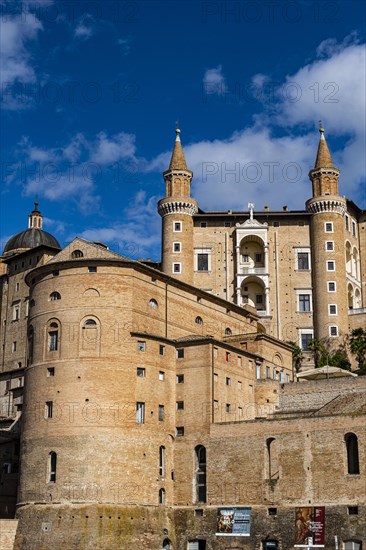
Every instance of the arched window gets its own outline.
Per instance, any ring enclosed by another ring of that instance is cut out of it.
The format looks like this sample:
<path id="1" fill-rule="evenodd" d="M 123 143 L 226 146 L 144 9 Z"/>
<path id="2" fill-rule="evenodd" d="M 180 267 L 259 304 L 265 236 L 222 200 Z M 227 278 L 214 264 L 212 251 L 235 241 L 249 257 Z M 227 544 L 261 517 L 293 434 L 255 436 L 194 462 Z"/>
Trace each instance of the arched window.
<path id="1" fill-rule="evenodd" d="M 49 453 L 48 458 L 48 468 L 47 481 L 50 483 L 54 483 L 56 482 L 56 478 L 57 458 L 57 454 L 53 451 Z"/>
<path id="2" fill-rule="evenodd" d="M 159 504 L 165 504 L 166 500 L 166 494 L 165 489 L 161 488 L 159 491 Z"/>
<path id="3" fill-rule="evenodd" d="M 48 335 L 48 351 L 57 351 L 59 346 L 59 327 L 58 323 L 55 322 L 51 322 L 49 326 Z"/>
<path id="4" fill-rule="evenodd" d="M 345 436 L 346 449 L 347 453 L 347 470 L 349 474 L 360 474 L 359 465 L 358 441 L 357 436 L 353 433 L 347 433 Z"/>
<path id="5" fill-rule="evenodd" d="M 149 306 L 153 308 L 157 308 L 158 306 L 158 304 L 156 300 L 154 299 L 150 299 L 149 304 Z"/>
<path id="6" fill-rule="evenodd" d="M 276 438 L 271 437 L 266 440 L 267 455 L 268 473 L 268 480 L 275 480 L 279 478 L 278 452 Z"/>
<path id="7" fill-rule="evenodd" d="M 230 328 L 228 326 L 225 330 L 225 336 L 231 336 L 232 334 L 232 332 Z"/>
<path id="8" fill-rule="evenodd" d="M 159 449 L 159 476 L 164 477 L 165 475 L 165 448 L 164 446 L 160 446 Z"/>
<path id="9" fill-rule="evenodd" d="M 201 317 L 199 316 L 197 316 L 195 320 L 195 323 L 198 325 L 202 325 L 203 323 L 203 321 Z"/>
<path id="10" fill-rule="evenodd" d="M 61 300 L 61 297 L 60 293 L 56 292 L 52 292 L 50 296 L 50 300 L 53 301 Z"/>
<path id="11" fill-rule="evenodd" d="M 204 446 L 198 445 L 195 449 L 195 476 L 196 498 L 196 502 L 206 502 L 207 497 L 206 476 L 206 450 Z"/>
<path id="12" fill-rule="evenodd" d="M 76 250 L 72 252 L 71 257 L 74 259 L 78 258 L 82 258 L 84 256 L 82 251 L 80 250 Z"/>
<path id="13" fill-rule="evenodd" d="M 84 327 L 90 326 L 94 326 L 97 325 L 96 321 L 93 319 L 87 319 L 84 323 Z"/>
<path id="14" fill-rule="evenodd" d="M 27 364 L 30 365 L 33 361 L 34 341 L 34 330 L 32 325 L 30 325 L 28 329 L 28 347 L 27 360 Z"/>
<path id="15" fill-rule="evenodd" d="M 164 539 L 162 547 L 162 550 L 171 550 L 171 541 L 168 539 Z"/>

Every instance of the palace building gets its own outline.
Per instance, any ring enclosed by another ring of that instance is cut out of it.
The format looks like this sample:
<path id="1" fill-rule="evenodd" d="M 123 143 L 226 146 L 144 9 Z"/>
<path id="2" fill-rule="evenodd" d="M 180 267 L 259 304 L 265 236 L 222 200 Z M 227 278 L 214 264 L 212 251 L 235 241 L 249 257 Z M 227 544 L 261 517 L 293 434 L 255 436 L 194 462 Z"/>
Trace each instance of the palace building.
<path id="1" fill-rule="evenodd" d="M 313 191 L 304 211 L 254 211 L 203 212 L 190 194 L 191 172 L 187 166 L 178 129 L 170 165 L 164 173 L 166 193 L 157 206 L 162 219 L 162 264 L 136 261 L 78 237 L 63 249 L 54 237 L 43 230 L 37 202 L 29 217 L 29 228 L 8 240 L 0 262 L 0 325 L 2 348 L 0 389 L 0 547 L 8 550 L 114 550 L 134 547 L 144 550 L 285 550 L 298 546 L 361 550 L 366 543 L 366 379 L 345 371 L 342 377 L 296 383 L 290 341 L 298 342 L 306 357 L 304 368 L 314 366 L 306 344 L 315 336 L 336 347 L 353 328 L 366 326 L 366 215 L 350 200 L 338 195 L 339 170 L 335 168 L 321 128 L 315 167 L 309 173 Z"/>

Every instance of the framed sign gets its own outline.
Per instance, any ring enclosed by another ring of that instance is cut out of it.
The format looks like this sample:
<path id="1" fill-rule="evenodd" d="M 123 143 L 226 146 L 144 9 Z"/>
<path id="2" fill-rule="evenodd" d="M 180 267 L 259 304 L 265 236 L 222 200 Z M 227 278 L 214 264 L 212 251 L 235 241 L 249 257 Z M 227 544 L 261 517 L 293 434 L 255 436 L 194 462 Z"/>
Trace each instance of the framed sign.
<path id="1" fill-rule="evenodd" d="M 233 507 L 229 508 L 219 508 L 217 516 L 217 530 L 216 535 L 221 536 L 250 536 L 250 528 L 251 508 Z"/>
<path id="2" fill-rule="evenodd" d="M 294 546 L 299 547 L 324 547 L 324 543 L 325 511 L 325 507 L 301 507 L 295 509 L 295 542 Z"/>

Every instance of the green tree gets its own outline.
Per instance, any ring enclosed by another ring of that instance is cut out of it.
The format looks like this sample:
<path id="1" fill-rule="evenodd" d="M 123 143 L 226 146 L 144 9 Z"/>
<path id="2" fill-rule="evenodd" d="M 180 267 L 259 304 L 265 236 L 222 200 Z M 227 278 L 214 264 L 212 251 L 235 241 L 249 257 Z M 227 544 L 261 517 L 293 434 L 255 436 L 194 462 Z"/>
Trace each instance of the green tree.
<path id="1" fill-rule="evenodd" d="M 324 344 L 321 340 L 314 338 L 309 341 L 308 345 L 308 349 L 313 352 L 315 367 L 316 368 L 323 367 L 326 363 L 327 355 L 327 351 Z"/>
<path id="2" fill-rule="evenodd" d="M 295 371 L 297 373 L 300 371 L 302 363 L 303 357 L 303 353 L 301 348 L 293 341 L 289 341 L 288 344 L 291 345 L 293 349 L 292 354 L 292 364 Z"/>
<path id="3" fill-rule="evenodd" d="M 352 331 L 349 340 L 349 346 L 351 353 L 355 356 L 358 363 L 359 374 L 366 374 L 366 331 L 361 328 L 357 328 Z"/>

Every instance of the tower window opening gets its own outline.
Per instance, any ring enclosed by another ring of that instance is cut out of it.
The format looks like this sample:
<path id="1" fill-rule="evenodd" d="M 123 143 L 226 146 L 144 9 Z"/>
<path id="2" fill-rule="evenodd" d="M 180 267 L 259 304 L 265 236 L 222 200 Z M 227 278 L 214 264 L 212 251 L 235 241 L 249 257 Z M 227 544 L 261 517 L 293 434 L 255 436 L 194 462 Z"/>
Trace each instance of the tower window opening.
<path id="1" fill-rule="evenodd" d="M 348 474 L 356 474 L 356 475 L 360 473 L 359 464 L 358 437 L 353 433 L 347 433 L 345 436 L 346 449 L 347 455 L 347 470 Z"/>
<path id="2" fill-rule="evenodd" d="M 48 456 L 48 480 L 46 480 L 50 483 L 55 483 L 56 481 L 57 458 L 57 454 L 54 452 L 50 452 Z"/>
<path id="3" fill-rule="evenodd" d="M 207 498 L 206 470 L 206 450 L 204 446 L 198 445 L 195 449 L 195 478 L 196 498 L 196 502 L 206 502 Z"/>

